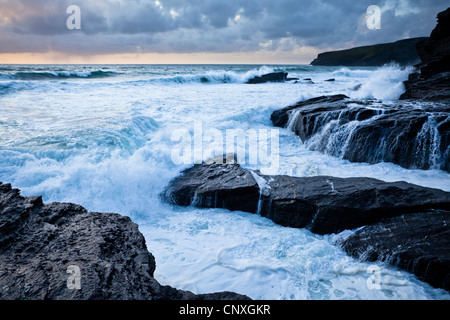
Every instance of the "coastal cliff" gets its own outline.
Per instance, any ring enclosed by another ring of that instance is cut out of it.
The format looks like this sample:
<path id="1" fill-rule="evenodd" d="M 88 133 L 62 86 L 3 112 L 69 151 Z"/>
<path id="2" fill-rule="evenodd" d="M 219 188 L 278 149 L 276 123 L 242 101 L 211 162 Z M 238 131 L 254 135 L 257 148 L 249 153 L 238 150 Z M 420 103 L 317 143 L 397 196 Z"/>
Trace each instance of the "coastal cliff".
<path id="1" fill-rule="evenodd" d="M 337 51 L 332 51 L 319 54 L 317 58 L 311 62 L 311 65 L 318 66 L 382 66 L 391 63 L 395 63 L 403 66 L 414 65 L 420 62 L 420 57 L 416 50 L 416 45 L 428 38 L 422 38 L 416 38 L 397 41 L 397 42 L 367 46 L 358 47 L 350 49 Z"/>
<path id="2" fill-rule="evenodd" d="M 403 100 L 410 99 L 444 102 L 450 104 L 450 7 L 445 11 L 439 13 L 437 17 L 438 21 L 436 28 L 432 32 L 428 39 L 417 44 L 417 51 L 421 59 L 421 63 L 418 67 L 416 72 L 412 73 L 409 78 L 405 83 L 405 93 L 399 98 Z"/>

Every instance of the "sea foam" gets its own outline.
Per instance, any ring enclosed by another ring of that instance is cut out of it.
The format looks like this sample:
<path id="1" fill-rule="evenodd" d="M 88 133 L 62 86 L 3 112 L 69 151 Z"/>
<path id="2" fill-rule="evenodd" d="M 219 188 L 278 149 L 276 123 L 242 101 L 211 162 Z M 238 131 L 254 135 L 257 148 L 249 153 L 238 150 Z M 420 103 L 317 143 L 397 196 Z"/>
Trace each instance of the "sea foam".
<path id="1" fill-rule="evenodd" d="M 204 129 L 213 128 L 223 131 L 229 129 L 274 129 L 269 117 L 273 111 L 310 97 L 339 93 L 354 94 L 360 97 L 395 98 L 407 71 L 393 66 L 382 68 L 349 69 L 303 66 L 108 66 L 118 73 L 113 76 L 84 78 L 91 72 L 108 70 L 102 66 L 9 66 L 2 73 L 81 73 L 76 76 L 34 80 L 2 80 L 1 84 L 7 93 L 0 96 L 0 181 L 14 184 L 25 196 L 42 195 L 45 202 L 57 201 L 78 203 L 91 211 L 114 212 L 129 216 L 138 224 L 146 239 L 149 250 L 154 254 L 157 266 L 155 276 L 161 283 L 198 293 L 230 291 L 246 294 L 255 299 L 449 299 L 448 294 L 424 284 L 408 273 L 399 271 L 380 263 L 376 264 L 386 277 L 381 290 L 370 290 L 366 284 L 369 264 L 353 260 L 333 244 L 332 236 L 318 236 L 302 229 L 285 228 L 257 215 L 216 209 L 178 208 L 161 201 L 160 194 L 172 179 L 189 165 L 175 165 L 171 159 L 172 145 L 171 136 L 175 129 L 185 128 L 191 133 L 195 121 L 201 121 Z M 366 176 L 388 180 L 403 180 L 431 187 L 448 188 L 449 174 L 438 170 L 407 170 L 392 164 L 375 165 L 352 163 L 307 149 L 296 135 L 280 128 L 280 166 L 277 173 L 299 176 L 328 175 L 343 177 Z M 288 69 L 291 77 L 313 78 L 315 85 L 304 81 L 276 84 L 246 85 L 246 81 L 253 76 Z M 359 82 L 362 88 L 354 93 L 351 89 Z M 335 82 L 323 81 L 335 77 Z M 393 86 L 396 90 L 386 93 Z"/>

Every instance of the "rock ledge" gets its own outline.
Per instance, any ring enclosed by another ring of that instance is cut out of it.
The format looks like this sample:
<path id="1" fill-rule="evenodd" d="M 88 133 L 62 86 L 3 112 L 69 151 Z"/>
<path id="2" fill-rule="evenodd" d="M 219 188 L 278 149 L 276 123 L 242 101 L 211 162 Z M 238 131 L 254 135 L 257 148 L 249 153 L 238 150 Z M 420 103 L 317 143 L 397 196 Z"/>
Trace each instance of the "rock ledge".
<path id="1" fill-rule="evenodd" d="M 147 249 L 144 237 L 138 230 L 138 226 L 128 218 L 116 214 L 92 213 L 80 206 L 68 203 L 58 203 L 44 204 L 41 197 L 22 197 L 18 189 L 13 189 L 10 184 L 0 184 L 0 299 L 5 300 L 183 300 L 194 300 L 249 299 L 244 296 L 229 292 L 199 295 L 159 284 L 153 276 L 156 267 L 154 257 Z"/>

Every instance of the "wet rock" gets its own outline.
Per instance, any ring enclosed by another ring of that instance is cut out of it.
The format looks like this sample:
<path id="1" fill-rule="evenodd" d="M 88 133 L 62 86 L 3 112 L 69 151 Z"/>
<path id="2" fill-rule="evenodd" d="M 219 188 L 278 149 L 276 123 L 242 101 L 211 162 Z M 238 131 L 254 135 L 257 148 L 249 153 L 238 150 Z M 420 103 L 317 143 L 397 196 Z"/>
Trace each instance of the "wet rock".
<path id="1" fill-rule="evenodd" d="M 137 226 L 129 218 L 114 214 L 88 212 L 82 207 L 74 204 L 62 203 L 43 204 L 41 197 L 22 197 L 18 189 L 13 189 L 10 184 L 0 184 L 0 300 L 110 300 L 225 299 L 242 299 L 247 297 L 228 292 L 198 295 L 159 284 L 153 277 L 156 266 L 154 257 L 147 249 L 144 237 L 139 231 Z"/>
<path id="2" fill-rule="evenodd" d="M 184 171 L 181 175 L 172 181 L 165 191 L 164 196 L 167 201 L 171 203 L 183 206 L 187 206 L 194 205 L 201 208 L 223 208 L 236 211 L 243 211 L 253 213 L 257 212 L 259 198 L 260 196 L 259 187 L 251 172 L 242 168 L 236 164 L 207 164 L 197 165 Z"/>
<path id="3" fill-rule="evenodd" d="M 386 218 L 417 212 L 427 208 L 450 210 L 450 193 L 435 189 L 426 188 L 402 182 L 389 183 L 369 178 L 341 178 L 321 176 L 315 177 L 265 176 L 256 171 L 245 170 L 237 164 L 212 165 L 204 164 L 189 168 L 171 182 L 164 193 L 164 197 L 169 203 L 185 206 L 191 205 L 202 208 L 223 208 L 235 211 L 243 211 L 262 215 L 283 226 L 308 229 L 319 234 L 327 234 L 355 228 L 374 223 Z"/>
<path id="4" fill-rule="evenodd" d="M 450 106 L 445 104 L 404 102 L 396 104 L 384 104 L 380 101 L 366 100 L 354 100 L 342 95 L 320 97 L 300 102 L 292 106 L 274 112 L 271 117 L 274 126 L 288 128 L 299 136 L 309 149 L 326 153 L 353 162 L 365 162 L 370 163 L 391 162 L 410 169 L 440 169 L 450 172 Z"/>
<path id="5" fill-rule="evenodd" d="M 409 76 L 409 79 L 405 83 L 406 92 L 399 99 L 418 99 L 432 101 L 438 101 L 450 103 L 450 7 L 437 15 L 438 21 L 436 28 L 432 32 L 429 38 L 418 43 L 416 47 L 421 59 L 421 63 L 417 67 L 417 71 Z"/>
<path id="6" fill-rule="evenodd" d="M 383 261 L 414 274 L 421 280 L 426 282 L 437 288 L 443 288 L 450 292 L 450 211 L 425 211 L 384 220 L 380 222 L 360 229 L 346 237 L 340 239 L 335 243 L 353 257 L 365 261 Z"/>
<path id="7" fill-rule="evenodd" d="M 339 234 L 335 243 L 350 255 L 364 261 L 383 261 L 417 275 L 422 280 L 436 287 L 449 290 L 450 278 L 450 193 L 441 190 L 422 187 L 404 182 L 395 182 L 391 183 L 369 178 L 341 178 L 321 176 L 317 177 L 266 176 L 257 171 L 245 170 L 237 164 L 205 164 L 187 169 L 170 183 L 163 196 L 168 202 L 176 205 L 193 206 L 204 208 L 222 208 L 259 214 L 287 227 L 304 228 L 319 234 L 338 233 L 349 228 L 355 232 Z"/>
<path id="8" fill-rule="evenodd" d="M 287 81 L 300 80 L 297 78 L 288 78 L 288 73 L 286 72 L 273 72 L 275 73 L 271 73 L 260 76 L 257 76 L 248 80 L 247 84 L 258 84 L 270 82 L 283 82 Z"/>

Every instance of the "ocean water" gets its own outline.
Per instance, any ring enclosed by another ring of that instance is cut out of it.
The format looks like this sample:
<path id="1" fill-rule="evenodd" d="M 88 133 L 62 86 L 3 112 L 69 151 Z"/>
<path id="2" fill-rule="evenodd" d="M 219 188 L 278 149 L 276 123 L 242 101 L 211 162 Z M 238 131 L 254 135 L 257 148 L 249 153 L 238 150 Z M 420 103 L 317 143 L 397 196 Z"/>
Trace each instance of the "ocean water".
<path id="1" fill-rule="evenodd" d="M 137 223 L 156 259 L 156 279 L 163 284 L 198 293 L 233 291 L 258 299 L 450 299 L 449 294 L 419 281 L 415 276 L 381 263 L 363 263 L 349 257 L 332 242 L 349 234 L 351 230 L 336 235 L 318 236 L 306 230 L 285 228 L 257 215 L 214 209 L 181 208 L 164 203 L 159 196 L 169 182 L 192 163 L 176 161 L 173 157 L 180 145 L 178 132 L 188 136 L 186 147 L 192 146 L 198 127 L 205 132 L 225 133 L 234 129 L 268 134 L 274 130 L 270 118 L 271 112 L 302 100 L 322 95 L 345 94 L 356 99 L 379 99 L 394 104 L 404 89 L 402 83 L 412 70 L 391 65 L 379 68 L 316 67 L 297 65 L 268 66 L 252 65 L 0 65 L 0 180 L 21 189 L 23 195 L 43 195 L 45 202 L 73 202 L 85 206 L 89 211 L 114 212 L 129 216 Z M 271 166 L 266 163 L 242 163 L 246 168 L 259 169 L 264 173 L 300 176 L 329 175 L 341 177 L 366 176 L 389 181 L 404 181 L 450 191 L 450 174 L 439 170 L 408 170 L 387 162 L 374 165 L 353 163 L 311 150 L 287 129 L 276 129 L 279 151 L 268 153 Z M 300 78 L 298 82 L 246 85 L 247 79 L 273 71 L 288 71 L 290 77 Z M 372 266 L 380 269 L 381 288 L 373 289 L 369 284 Z M 263 146 L 268 135 L 259 134 L 252 143 Z M 237 147 L 245 150 L 251 142 L 237 141 Z M 190 159 L 199 158 L 194 145 Z M 210 155 L 203 149 L 200 158 Z M 334 77 L 334 82 L 324 81 Z"/>

